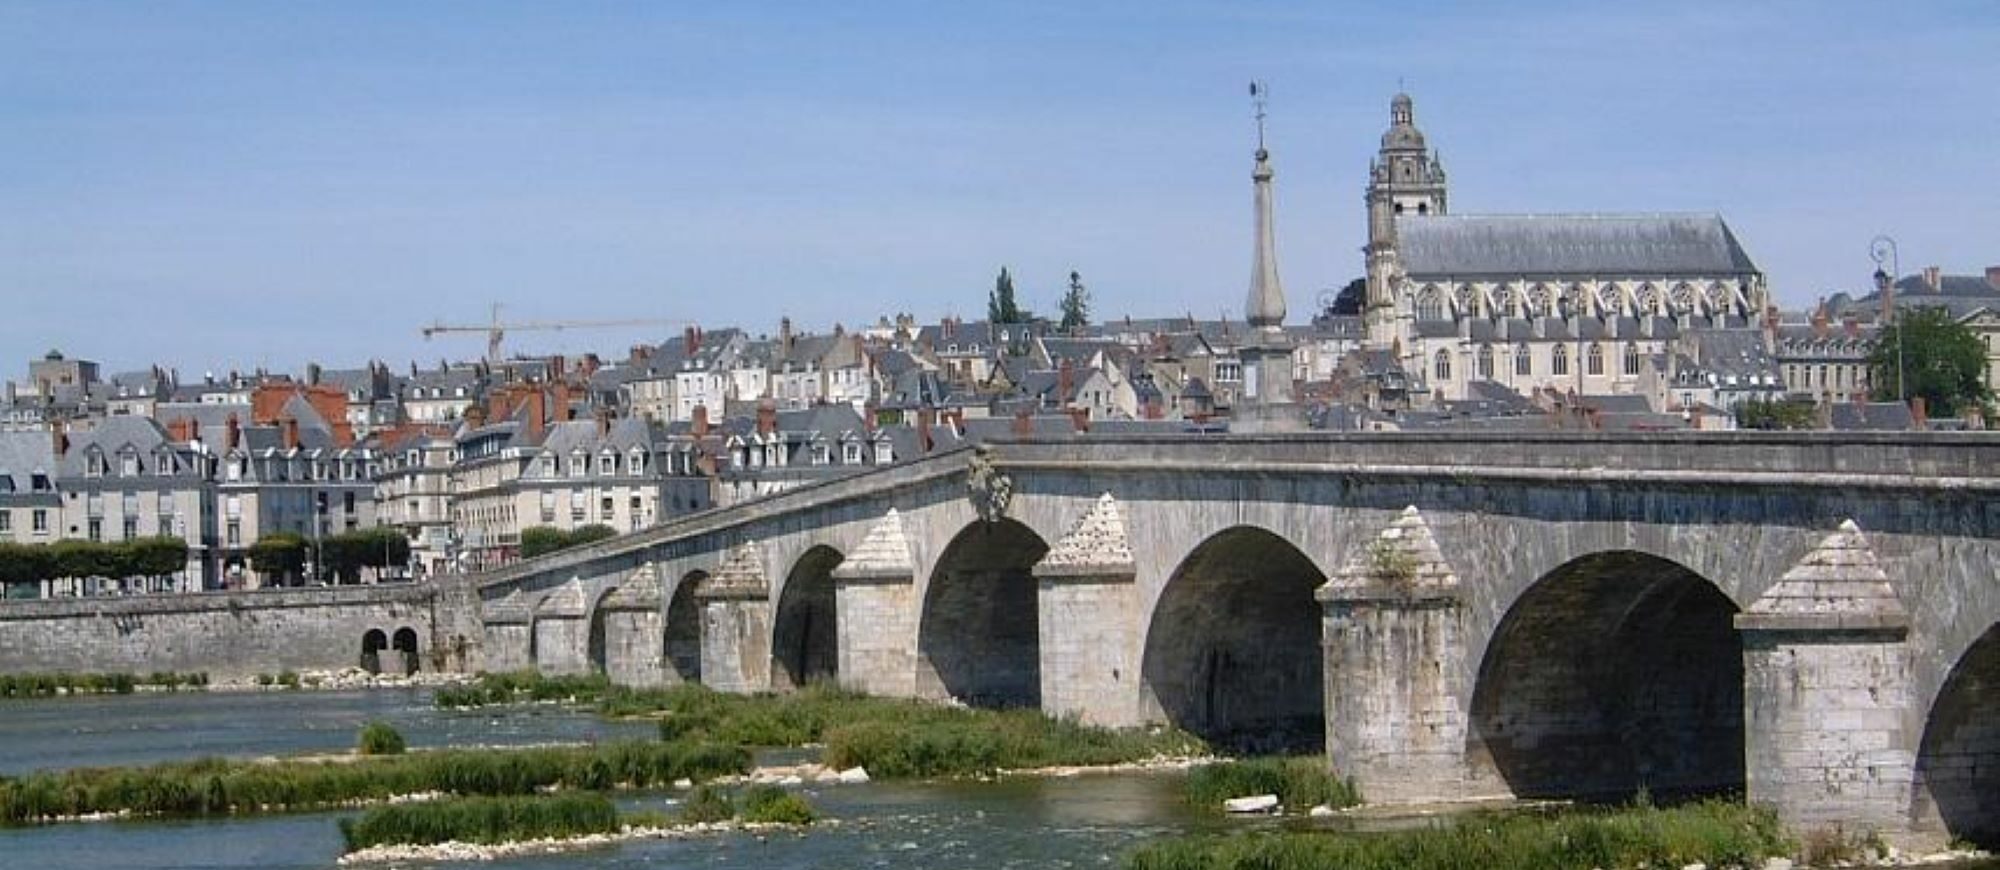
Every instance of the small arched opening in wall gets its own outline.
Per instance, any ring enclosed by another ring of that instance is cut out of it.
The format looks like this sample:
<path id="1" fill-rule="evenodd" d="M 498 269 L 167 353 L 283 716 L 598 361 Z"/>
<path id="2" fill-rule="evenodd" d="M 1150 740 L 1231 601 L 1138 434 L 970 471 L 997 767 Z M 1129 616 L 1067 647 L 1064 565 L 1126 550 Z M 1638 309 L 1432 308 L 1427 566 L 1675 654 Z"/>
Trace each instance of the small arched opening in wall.
<path id="1" fill-rule="evenodd" d="M 1967 841 L 1987 850 L 2000 849 L 2000 624 L 1994 625 L 1974 643 L 1951 671 L 1927 718 L 1916 761 L 1916 820 L 1919 828 L 1939 830 L 1953 840 Z"/>
<path id="2" fill-rule="evenodd" d="M 397 659 L 394 664 L 405 675 L 415 674 L 420 668 L 418 633 L 411 627 L 405 626 L 397 629 L 391 639 L 391 647 L 397 654 Z"/>
<path id="3" fill-rule="evenodd" d="M 837 677 L 838 652 L 835 589 L 832 572 L 845 558 L 839 551 L 825 544 L 811 548 L 796 561 L 786 578 L 773 619 L 772 663 L 771 676 L 774 690 L 798 689 L 816 681 L 833 682 Z"/>
<path id="4" fill-rule="evenodd" d="M 708 577 L 706 572 L 694 571 L 686 575 L 676 587 L 667 607 L 664 636 L 665 660 L 674 675 L 684 682 L 694 683 L 701 681 L 701 657 L 702 643 L 701 606 L 695 595 L 696 587 Z"/>
<path id="5" fill-rule="evenodd" d="M 388 635 L 378 628 L 368 630 L 362 637 L 359 665 L 362 669 L 372 674 L 381 673 L 381 654 L 388 646 Z"/>
<path id="6" fill-rule="evenodd" d="M 1148 626 L 1141 672 L 1145 687 L 1169 722 L 1235 752 L 1316 751 L 1324 746 L 1325 697 L 1320 609 L 1313 593 L 1326 579 L 1311 559 L 1281 536 L 1260 528 L 1240 525 L 1217 533 L 1194 548 L 1178 566 L 1163 589 Z"/>
<path id="7" fill-rule="evenodd" d="M 919 651 L 927 670 L 935 675 L 945 695 L 971 705 L 993 707 L 1038 707 L 1040 703 L 1040 660 L 1037 584 L 1031 569 L 1050 548 L 1031 528 L 1008 518 L 992 522 L 978 521 L 961 530 L 943 551 L 929 579 L 920 618 Z"/>
<path id="8" fill-rule="evenodd" d="M 1543 576 L 1509 608 L 1487 648 L 1473 696 L 1471 752 L 1475 766 L 1488 767 L 1519 797 L 1618 800 L 1641 791 L 1668 798 L 1741 791 L 1745 785 L 1743 645 L 1732 623 L 1737 606 L 1708 579 L 1670 560 L 1634 551 L 1608 551 L 1572 560 Z"/>
<path id="9" fill-rule="evenodd" d="M 610 612 L 604 605 L 606 601 L 615 590 L 616 586 L 607 586 L 596 598 L 590 607 L 587 616 L 586 658 L 591 674 L 608 674 L 608 641 L 607 620 Z"/>

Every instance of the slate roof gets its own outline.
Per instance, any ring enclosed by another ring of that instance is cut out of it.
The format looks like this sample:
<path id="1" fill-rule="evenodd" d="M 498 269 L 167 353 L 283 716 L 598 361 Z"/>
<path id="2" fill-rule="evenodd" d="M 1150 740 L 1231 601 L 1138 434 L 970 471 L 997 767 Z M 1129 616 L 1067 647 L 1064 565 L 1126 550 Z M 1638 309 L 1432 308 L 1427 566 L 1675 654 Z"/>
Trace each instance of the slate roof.
<path id="1" fill-rule="evenodd" d="M 56 471 L 56 463 L 53 453 L 53 438 L 50 433 L 39 431 L 0 432 L 0 493 L 28 493 L 32 491 L 32 475 L 38 472 L 52 479 Z"/>
<path id="2" fill-rule="evenodd" d="M 1459 215 L 1398 218 L 1396 228 L 1401 267 L 1410 275 L 1583 277 L 1616 275 L 1701 276 L 1747 274 L 1759 271 L 1720 216 L 1692 214 L 1640 214 L 1636 215 Z"/>

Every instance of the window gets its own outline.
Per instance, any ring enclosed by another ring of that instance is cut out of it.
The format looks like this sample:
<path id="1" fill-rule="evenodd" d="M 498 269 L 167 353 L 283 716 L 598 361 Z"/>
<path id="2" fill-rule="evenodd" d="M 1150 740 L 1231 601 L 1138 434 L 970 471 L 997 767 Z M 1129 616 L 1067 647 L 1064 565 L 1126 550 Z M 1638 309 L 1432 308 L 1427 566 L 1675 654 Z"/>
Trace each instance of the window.
<path id="1" fill-rule="evenodd" d="M 94 542 L 102 540 L 102 529 L 103 523 L 101 517 L 90 517 L 87 522 L 87 539 Z"/>
<path id="2" fill-rule="evenodd" d="M 156 456 L 156 464 L 155 473 L 161 476 L 169 476 L 173 474 L 175 470 L 175 465 L 171 454 L 165 453 L 161 453 Z"/>
<path id="3" fill-rule="evenodd" d="M 139 501 L 137 493 L 133 492 L 127 492 L 122 494 L 121 499 L 121 513 L 127 516 L 135 516 L 139 511 Z"/>
<path id="4" fill-rule="evenodd" d="M 1491 380 L 1494 376 L 1494 367 L 1493 350 L 1491 345 L 1483 344 L 1478 349 L 1476 360 L 1477 377 L 1486 380 Z"/>
<path id="5" fill-rule="evenodd" d="M 551 523 L 555 521 L 556 505 L 555 493 L 549 491 L 540 492 L 540 515 L 542 523 Z"/>
<path id="6" fill-rule="evenodd" d="M 1451 381 L 1451 359 L 1448 351 L 1439 349 L 1434 358 L 1434 374 L 1436 379 L 1440 381 Z"/>
<path id="7" fill-rule="evenodd" d="M 122 536 L 123 540 L 132 540 L 138 537 L 138 530 L 139 522 L 137 516 L 128 516 L 123 517 L 122 528 Z"/>
<path id="8" fill-rule="evenodd" d="M 877 443 L 875 462 L 878 464 L 890 464 L 893 460 L 893 452 L 891 444 L 885 441 Z"/>
<path id="9" fill-rule="evenodd" d="M 343 494 L 343 508 L 346 513 L 353 514 L 356 510 L 356 493 L 350 490 Z"/>
<path id="10" fill-rule="evenodd" d="M 1568 371 L 1568 355 L 1566 345 L 1557 344 L 1552 347 L 1551 364 L 1551 374 L 1558 376 L 1566 375 Z"/>
<path id="11" fill-rule="evenodd" d="M 849 442 L 843 446 L 843 463 L 852 465 L 861 463 L 861 445 L 856 442 Z"/>
<path id="12" fill-rule="evenodd" d="M 611 496 L 603 496 L 600 500 L 600 518 L 607 521 L 612 519 L 614 515 L 614 498 Z"/>
<path id="13" fill-rule="evenodd" d="M 107 469 L 107 463 L 101 452 L 93 446 L 86 457 L 85 476 L 90 477 L 100 477 L 104 475 Z"/>
<path id="14" fill-rule="evenodd" d="M 172 515 L 175 511 L 174 498 L 172 493 L 168 491 L 163 491 L 157 494 L 157 513 L 161 515 Z"/>
<path id="15" fill-rule="evenodd" d="M 571 496 L 571 519 L 575 522 L 583 521 L 586 517 L 587 502 L 585 493 L 581 491 L 572 491 Z"/>
<path id="16" fill-rule="evenodd" d="M 156 535 L 162 537 L 168 537 L 173 535 L 173 521 L 171 517 L 163 515 L 157 518 L 156 525 Z"/>
<path id="17" fill-rule="evenodd" d="M 1594 342 L 1588 347 L 1586 354 L 1586 374 L 1593 376 L 1601 376 L 1604 372 L 1604 356 L 1601 344 Z"/>
<path id="18" fill-rule="evenodd" d="M 644 451 L 636 448 L 628 455 L 627 466 L 627 473 L 634 476 L 643 475 L 646 469 L 646 459 Z"/>
<path id="19" fill-rule="evenodd" d="M 137 476 L 139 472 L 139 461 L 136 454 L 127 452 L 120 456 L 120 476 L 125 477 Z"/>
<path id="20" fill-rule="evenodd" d="M 12 530 L 12 510 L 0 509 L 0 533 L 10 533 Z"/>
<path id="21" fill-rule="evenodd" d="M 570 462 L 570 477 L 582 477 L 587 473 L 588 467 L 588 456 L 580 451 L 572 454 Z"/>
<path id="22" fill-rule="evenodd" d="M 242 513 L 242 509 L 240 496 L 231 494 L 225 498 L 225 515 L 232 520 L 239 518 Z"/>
<path id="23" fill-rule="evenodd" d="M 32 511 L 31 520 L 31 530 L 37 534 L 47 534 L 49 529 L 48 518 L 48 513 L 46 509 L 36 509 Z"/>
<path id="24" fill-rule="evenodd" d="M 1515 354 L 1515 361 L 1514 368 L 1516 376 L 1532 376 L 1532 357 L 1530 349 L 1525 343 L 1517 347 Z"/>
<path id="25" fill-rule="evenodd" d="M 1625 347 L 1623 358 L 1623 373 L 1628 376 L 1635 376 L 1639 374 L 1640 368 L 1640 354 L 1637 342 L 1628 342 Z"/>

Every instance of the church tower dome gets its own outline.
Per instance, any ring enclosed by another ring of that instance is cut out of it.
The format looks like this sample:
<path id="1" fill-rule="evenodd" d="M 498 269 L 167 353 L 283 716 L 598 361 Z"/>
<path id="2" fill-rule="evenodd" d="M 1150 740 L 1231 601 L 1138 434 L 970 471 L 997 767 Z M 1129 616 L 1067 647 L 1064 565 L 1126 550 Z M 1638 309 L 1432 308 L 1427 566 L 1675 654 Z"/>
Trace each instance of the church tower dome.
<path id="1" fill-rule="evenodd" d="M 1367 276 L 1368 289 L 1364 313 L 1371 345 L 1388 347 L 1396 340 L 1396 314 L 1393 287 L 1398 266 L 1396 225 L 1399 220 L 1440 215 L 1447 213 L 1447 191 L 1441 158 L 1428 148 L 1424 134 L 1415 126 L 1413 99 L 1406 93 L 1396 93 L 1390 103 L 1390 126 L 1381 137 L 1381 147 L 1371 166 L 1365 196 L 1368 217 Z"/>

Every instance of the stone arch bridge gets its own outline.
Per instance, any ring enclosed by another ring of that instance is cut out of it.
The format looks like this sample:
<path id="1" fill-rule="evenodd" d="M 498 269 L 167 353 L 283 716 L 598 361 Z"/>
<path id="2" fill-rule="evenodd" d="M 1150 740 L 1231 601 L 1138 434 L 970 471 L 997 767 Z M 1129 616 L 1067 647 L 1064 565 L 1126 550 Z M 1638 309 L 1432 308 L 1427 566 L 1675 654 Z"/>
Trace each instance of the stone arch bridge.
<path id="1" fill-rule="evenodd" d="M 1310 435 L 1002 441 L 709 513 L 477 577 L 484 667 L 566 673 L 602 670 L 620 683 L 656 685 L 695 680 L 725 691 L 780 691 L 822 678 L 874 694 L 1028 706 L 1111 726 L 1169 722 L 1230 746 L 1316 745 L 1373 800 L 1414 801 L 1493 795 L 1581 797 L 1744 790 L 1801 827 L 1837 824 L 1923 840 L 1954 836 L 1992 843 L 2000 829 L 2000 441 L 1974 435 L 1660 434 L 1509 435 Z"/>

